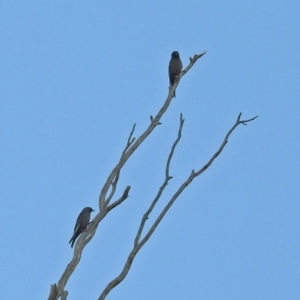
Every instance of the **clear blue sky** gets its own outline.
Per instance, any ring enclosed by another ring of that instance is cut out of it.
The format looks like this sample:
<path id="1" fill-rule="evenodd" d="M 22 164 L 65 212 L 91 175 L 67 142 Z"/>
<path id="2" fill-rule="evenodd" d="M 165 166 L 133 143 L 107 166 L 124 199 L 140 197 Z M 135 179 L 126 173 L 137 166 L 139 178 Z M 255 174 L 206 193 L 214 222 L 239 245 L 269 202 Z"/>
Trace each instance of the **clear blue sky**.
<path id="1" fill-rule="evenodd" d="M 109 1 L 72 2 L 52 1 L 1 1 L 0 6 L 0 102 L 0 179 L 1 219 L 0 286 L 2 299 L 47 299 L 51 283 L 56 283 L 74 253 L 68 244 L 78 214 L 85 205 L 98 209 L 98 196 L 105 179 L 117 161 L 133 124 L 137 122 L 136 137 L 149 123 L 149 116 L 155 114 L 167 97 L 168 87 L 167 70 L 171 52 L 178 49 L 185 67 L 192 55 L 208 50 L 206 54 L 181 81 L 176 96 L 162 122 L 126 165 L 119 182 L 118 197 L 127 185 L 131 185 L 130 197 L 101 223 L 94 238 L 85 248 L 81 261 L 66 287 L 72 300 L 96 299 L 109 281 L 119 273 L 130 250 L 140 219 L 163 180 L 165 161 L 170 147 L 177 134 L 179 117 L 181 111 L 186 120 L 181 141 L 176 151 L 171 168 L 173 178 L 161 200 L 161 207 L 193 169 L 199 169 L 214 153 L 241 111 L 246 119 L 259 114 L 258 119 L 247 126 L 237 128 L 223 152 L 211 167 L 183 193 L 135 260 L 128 276 L 106 299 L 112 300 L 123 299 L 151 300 L 155 299 L 260 300 L 300 299 L 300 213 L 299 190 L 300 71 L 300 1 L 187 1 Z"/>

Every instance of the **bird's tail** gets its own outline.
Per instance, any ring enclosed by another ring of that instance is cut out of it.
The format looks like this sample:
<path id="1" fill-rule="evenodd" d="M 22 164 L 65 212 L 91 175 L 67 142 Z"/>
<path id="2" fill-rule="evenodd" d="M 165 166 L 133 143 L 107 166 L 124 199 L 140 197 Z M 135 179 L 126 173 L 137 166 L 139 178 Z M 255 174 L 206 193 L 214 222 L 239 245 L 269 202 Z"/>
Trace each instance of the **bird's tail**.
<path id="1" fill-rule="evenodd" d="M 75 239 L 72 238 L 71 240 L 68 242 L 71 243 L 71 248 L 73 248 L 73 246 L 75 242 Z M 71 242 L 72 242 L 72 243 Z"/>

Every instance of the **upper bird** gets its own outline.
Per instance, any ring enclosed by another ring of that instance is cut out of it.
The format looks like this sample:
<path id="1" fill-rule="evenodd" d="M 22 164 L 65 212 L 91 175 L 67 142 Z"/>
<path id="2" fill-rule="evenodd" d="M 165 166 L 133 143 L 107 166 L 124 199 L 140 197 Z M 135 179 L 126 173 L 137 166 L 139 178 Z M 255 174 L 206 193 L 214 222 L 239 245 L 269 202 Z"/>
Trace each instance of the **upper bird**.
<path id="1" fill-rule="evenodd" d="M 182 62 L 180 58 L 179 53 L 178 51 L 173 51 L 171 55 L 171 59 L 169 65 L 169 74 L 170 84 L 172 87 L 174 83 L 176 78 L 180 73 L 183 67 Z M 174 97 L 176 97 L 175 90 L 174 92 Z"/>
<path id="2" fill-rule="evenodd" d="M 81 212 L 78 217 L 76 222 L 73 235 L 69 242 L 70 243 L 72 248 L 75 242 L 75 241 L 80 234 L 86 229 L 88 224 L 89 224 L 90 219 L 90 215 L 92 211 L 95 211 L 90 207 L 85 207 Z"/>

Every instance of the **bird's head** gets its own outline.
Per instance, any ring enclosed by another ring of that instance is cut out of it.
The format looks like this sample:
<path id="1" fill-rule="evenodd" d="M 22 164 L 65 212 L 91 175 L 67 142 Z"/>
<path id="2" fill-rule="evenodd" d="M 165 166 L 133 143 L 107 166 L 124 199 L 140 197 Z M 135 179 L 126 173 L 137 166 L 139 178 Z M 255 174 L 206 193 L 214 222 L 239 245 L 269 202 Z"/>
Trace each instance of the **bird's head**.
<path id="1" fill-rule="evenodd" d="M 86 210 L 84 211 L 91 213 L 93 211 L 94 211 L 91 207 L 87 207 L 83 209 Z"/>
<path id="2" fill-rule="evenodd" d="M 172 58 L 179 58 L 179 52 L 177 51 L 173 51 L 171 55 Z"/>

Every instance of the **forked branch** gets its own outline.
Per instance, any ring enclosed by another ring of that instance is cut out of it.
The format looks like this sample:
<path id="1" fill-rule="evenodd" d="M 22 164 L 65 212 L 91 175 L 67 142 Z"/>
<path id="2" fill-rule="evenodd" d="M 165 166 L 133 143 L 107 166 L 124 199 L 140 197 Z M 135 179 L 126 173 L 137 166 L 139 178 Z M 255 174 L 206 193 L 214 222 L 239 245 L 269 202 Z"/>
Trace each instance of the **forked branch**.
<path id="1" fill-rule="evenodd" d="M 203 167 L 197 171 L 192 170 L 190 175 L 181 185 L 177 190 L 163 209 L 150 228 L 143 238 L 141 239 L 141 235 L 144 228 L 145 223 L 153 209 L 155 205 L 160 198 L 167 184 L 170 179 L 169 172 L 170 163 L 175 149 L 181 137 L 182 126 L 184 121 L 181 115 L 180 121 L 180 125 L 177 139 L 175 141 L 170 151 L 166 165 L 165 179 L 157 194 L 148 209 L 145 213 L 143 217 L 136 236 L 135 239 L 133 248 L 128 257 L 122 270 L 120 274 L 107 285 L 101 294 L 98 300 L 104 300 L 110 291 L 122 281 L 127 275 L 131 267 L 133 261 L 136 255 L 142 247 L 149 239 L 152 235 L 161 221 L 178 197 L 185 189 L 194 179 L 205 171 L 214 161 L 223 150 L 228 141 L 228 139 L 231 134 L 236 128 L 239 124 L 247 125 L 248 122 L 255 120 L 258 116 L 252 118 L 247 120 L 241 120 L 241 113 L 240 113 L 235 123 L 227 133 L 224 139 L 219 148 L 215 153 Z"/>
<path id="2" fill-rule="evenodd" d="M 139 241 L 146 222 L 149 217 L 150 214 L 153 210 L 157 202 L 160 198 L 163 192 L 168 184 L 169 180 L 173 178 L 169 175 L 170 173 L 169 168 L 170 170 L 170 165 L 175 149 L 181 138 L 183 125 L 184 125 L 184 119 L 182 118 L 182 114 L 180 114 L 180 122 L 177 139 L 175 141 L 172 146 L 169 154 L 168 157 L 165 170 L 165 178 L 163 183 L 154 199 L 148 209 L 143 216 L 136 237 L 135 236 L 134 246 L 137 246 Z"/>
<path id="3" fill-rule="evenodd" d="M 106 201 L 106 205 L 108 205 L 114 195 L 116 190 L 117 184 L 120 174 L 121 169 L 117 172 L 116 176 L 113 179 L 111 183 L 111 192 L 109 196 L 108 196 Z M 136 122 L 133 126 L 133 127 L 128 138 L 127 143 L 122 153 L 121 158 L 123 157 L 126 152 L 132 144 L 134 142 L 135 138 L 132 138 L 132 136 L 134 132 L 136 126 Z M 125 200 L 127 197 L 124 199 Z M 115 206 L 117 206 L 116 204 Z"/>
<path id="4" fill-rule="evenodd" d="M 174 91 L 179 83 L 181 77 L 185 75 L 197 61 L 201 57 L 206 54 L 206 51 L 198 55 L 194 55 L 194 58 L 190 62 L 188 66 L 180 73 L 177 79 L 172 87 L 169 91 L 168 97 L 156 116 L 151 118 L 151 123 L 146 129 L 132 144 L 126 151 L 122 153 L 121 157 L 118 164 L 117 164 L 108 177 L 101 191 L 99 198 L 99 206 L 101 210 L 105 208 L 105 201 L 107 192 L 113 181 L 124 165 L 137 148 L 138 148 L 154 129 L 158 125 L 160 124 L 160 120 L 168 108 L 172 100 Z"/>
<path id="5" fill-rule="evenodd" d="M 48 300 L 56 300 L 60 297 L 66 297 L 67 293 L 64 289 L 67 282 L 80 260 L 82 252 L 85 246 L 91 239 L 94 235 L 101 220 L 104 219 L 108 212 L 123 202 L 128 196 L 130 186 L 127 187 L 120 198 L 111 204 L 109 204 L 115 194 L 121 170 L 130 157 L 134 152 L 144 141 L 156 127 L 157 125 L 161 124 L 160 120 L 170 105 L 174 91 L 179 83 L 181 77 L 185 75 L 188 71 L 196 62 L 199 58 L 203 56 L 206 52 L 201 53 L 203 54 L 195 55 L 186 68 L 179 75 L 168 95 L 163 105 L 156 116 L 151 118 L 151 123 L 141 135 L 136 139 L 132 137 L 136 126 L 134 125 L 130 134 L 126 145 L 120 157 L 119 161 L 113 169 L 104 184 L 99 196 L 99 208 L 100 212 L 95 216 L 86 232 L 82 233 L 78 239 L 75 246 L 73 258 L 67 266 L 58 283 L 52 285 Z M 110 193 L 107 197 L 107 193 L 111 187 Z"/>

